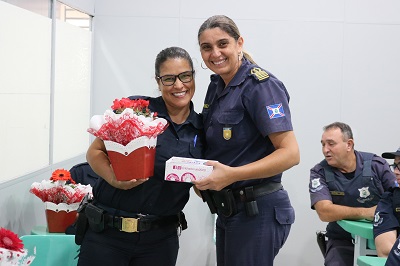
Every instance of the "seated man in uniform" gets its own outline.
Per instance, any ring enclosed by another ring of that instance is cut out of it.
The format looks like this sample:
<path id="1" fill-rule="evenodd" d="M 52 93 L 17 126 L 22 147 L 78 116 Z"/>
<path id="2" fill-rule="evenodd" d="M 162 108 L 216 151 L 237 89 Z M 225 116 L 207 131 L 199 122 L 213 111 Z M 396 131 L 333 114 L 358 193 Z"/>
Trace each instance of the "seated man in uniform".
<path id="1" fill-rule="evenodd" d="M 362 219 L 373 220 L 376 206 L 381 197 L 381 195 L 395 184 L 395 177 L 388 164 L 383 158 L 371 153 L 362 152 L 354 150 L 354 141 L 352 131 L 349 125 L 341 122 L 336 122 L 324 127 L 321 140 L 323 156 L 326 158 L 313 167 L 310 172 L 310 178 L 309 189 L 311 201 L 311 207 L 315 209 L 320 219 L 325 222 L 329 222 L 326 229 L 328 238 L 325 257 L 325 265 L 329 266 L 338 265 L 342 266 L 353 265 L 354 249 L 351 234 L 342 229 L 336 222 L 343 219 L 356 220 Z"/>
<path id="2" fill-rule="evenodd" d="M 378 204 L 375 214 L 374 225 L 373 229 L 376 247 L 378 256 L 383 257 L 387 257 L 395 242 L 398 236 L 398 231 L 400 228 L 400 208 L 399 212 L 395 212 L 396 208 L 400 207 L 400 188 L 396 188 L 391 191 L 384 193 L 381 200 Z M 388 159 L 394 159 L 394 163 L 390 166 L 395 175 L 397 180 L 398 185 L 400 182 L 400 148 L 395 152 L 386 152 L 382 154 L 382 157 Z"/>

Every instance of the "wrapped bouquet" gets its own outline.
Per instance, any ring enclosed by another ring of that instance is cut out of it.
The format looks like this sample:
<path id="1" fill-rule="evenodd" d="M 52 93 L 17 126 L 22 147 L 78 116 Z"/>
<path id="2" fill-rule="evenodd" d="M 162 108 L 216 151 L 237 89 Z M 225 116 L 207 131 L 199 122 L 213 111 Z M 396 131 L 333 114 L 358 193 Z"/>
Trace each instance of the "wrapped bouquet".
<path id="1" fill-rule="evenodd" d="M 24 245 L 22 241 L 18 236 L 18 235 L 11 231 L 4 228 L 0 228 L 0 266 L 13 266 L 11 265 L 21 266 L 30 265 L 34 259 L 35 256 L 28 256 L 28 253 L 26 249 L 24 249 Z"/>
<path id="2" fill-rule="evenodd" d="M 44 202 L 49 202 L 53 203 L 57 205 L 62 203 L 69 204 L 79 204 L 85 195 L 92 192 L 92 187 L 89 185 L 76 184 L 74 180 L 72 179 L 69 171 L 62 169 L 56 169 L 52 174 L 50 180 L 43 180 L 40 182 L 35 182 L 31 185 L 30 192 L 37 196 Z"/>
<path id="3" fill-rule="evenodd" d="M 64 232 L 67 226 L 71 225 L 75 220 L 76 216 L 76 212 L 82 199 L 83 199 L 86 194 L 92 194 L 92 187 L 89 185 L 76 184 L 74 180 L 72 179 L 69 170 L 57 169 L 52 174 L 50 180 L 43 180 L 40 182 L 35 182 L 31 185 L 30 192 L 32 193 L 42 200 L 45 204 L 46 214 L 49 232 Z"/>
<path id="4" fill-rule="evenodd" d="M 115 174 L 118 180 L 127 180 L 145 178 L 152 176 L 154 171 L 155 148 L 157 141 L 157 136 L 165 131 L 168 125 L 167 120 L 157 117 L 157 112 L 152 112 L 149 108 L 149 101 L 141 99 L 133 100 L 126 98 L 122 98 L 121 100 L 115 99 L 112 106 L 112 110 L 106 110 L 103 115 L 96 115 L 91 118 L 88 132 L 103 140 Z"/>

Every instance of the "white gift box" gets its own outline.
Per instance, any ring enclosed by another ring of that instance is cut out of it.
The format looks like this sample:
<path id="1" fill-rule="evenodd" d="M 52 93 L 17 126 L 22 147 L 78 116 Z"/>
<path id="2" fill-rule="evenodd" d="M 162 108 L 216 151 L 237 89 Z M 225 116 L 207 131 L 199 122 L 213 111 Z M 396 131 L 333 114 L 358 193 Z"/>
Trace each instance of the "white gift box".
<path id="1" fill-rule="evenodd" d="M 169 181 L 182 182 L 191 182 L 194 180 L 200 180 L 210 175 L 214 167 L 203 164 L 209 160 L 198 159 L 179 157 L 172 157 L 166 162 L 165 175 L 165 180 Z"/>

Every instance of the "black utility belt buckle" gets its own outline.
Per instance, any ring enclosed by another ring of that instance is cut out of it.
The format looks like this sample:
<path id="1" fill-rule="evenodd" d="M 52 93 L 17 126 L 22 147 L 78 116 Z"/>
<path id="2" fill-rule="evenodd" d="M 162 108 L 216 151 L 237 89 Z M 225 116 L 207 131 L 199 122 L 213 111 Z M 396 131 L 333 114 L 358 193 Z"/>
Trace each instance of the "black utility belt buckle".
<path id="1" fill-rule="evenodd" d="M 126 232 L 129 233 L 139 232 L 138 229 L 139 218 L 127 218 L 121 217 L 121 227 L 120 231 Z"/>

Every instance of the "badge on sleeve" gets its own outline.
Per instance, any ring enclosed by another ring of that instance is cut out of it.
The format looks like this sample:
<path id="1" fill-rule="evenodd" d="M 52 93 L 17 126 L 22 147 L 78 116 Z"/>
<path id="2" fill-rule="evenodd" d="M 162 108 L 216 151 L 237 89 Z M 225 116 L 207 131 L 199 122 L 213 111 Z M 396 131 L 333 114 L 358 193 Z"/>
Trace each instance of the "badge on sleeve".
<path id="1" fill-rule="evenodd" d="M 258 81 L 262 81 L 265 80 L 269 78 L 269 76 L 267 72 L 259 68 L 255 67 L 253 69 L 252 68 L 250 72 Z"/>
<path id="2" fill-rule="evenodd" d="M 320 178 L 314 178 L 313 180 L 312 178 L 311 185 L 313 189 L 314 187 L 314 189 L 319 187 L 321 185 L 320 180 Z"/>
<path id="3" fill-rule="evenodd" d="M 282 104 L 283 103 L 278 103 L 280 104 L 275 104 L 267 106 L 266 107 L 270 119 L 278 118 L 286 116 L 285 115 L 284 110 Z"/>
<path id="4" fill-rule="evenodd" d="M 376 227 L 380 225 L 383 221 L 383 218 L 380 217 L 379 212 L 376 212 L 375 216 L 374 217 L 374 221 L 373 226 Z"/>
<path id="5" fill-rule="evenodd" d="M 311 180 L 311 186 L 310 190 L 313 194 L 314 193 L 322 189 L 323 187 L 320 182 L 320 178 L 315 178 Z"/>
<path id="6" fill-rule="evenodd" d="M 394 246 L 393 246 L 393 253 L 398 257 L 400 257 L 400 241 L 397 241 L 396 241 Z M 394 247 L 395 246 L 397 242 L 399 243 L 395 249 Z"/>
<path id="7" fill-rule="evenodd" d="M 230 127 L 224 127 L 223 130 L 223 138 L 226 140 L 230 140 L 232 135 L 232 128 Z"/>

